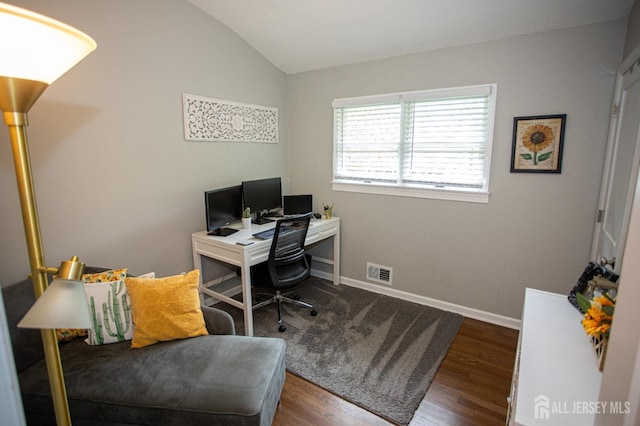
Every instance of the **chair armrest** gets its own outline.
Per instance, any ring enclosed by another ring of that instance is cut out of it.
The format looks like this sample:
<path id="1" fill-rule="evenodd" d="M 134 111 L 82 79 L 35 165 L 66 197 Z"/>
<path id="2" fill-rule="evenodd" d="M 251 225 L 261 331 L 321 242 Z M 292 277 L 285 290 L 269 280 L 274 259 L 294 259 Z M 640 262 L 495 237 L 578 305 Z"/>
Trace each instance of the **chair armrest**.
<path id="1" fill-rule="evenodd" d="M 209 334 L 218 335 L 235 335 L 235 324 L 233 319 L 230 314 L 222 310 L 206 306 L 201 306 L 207 330 Z"/>

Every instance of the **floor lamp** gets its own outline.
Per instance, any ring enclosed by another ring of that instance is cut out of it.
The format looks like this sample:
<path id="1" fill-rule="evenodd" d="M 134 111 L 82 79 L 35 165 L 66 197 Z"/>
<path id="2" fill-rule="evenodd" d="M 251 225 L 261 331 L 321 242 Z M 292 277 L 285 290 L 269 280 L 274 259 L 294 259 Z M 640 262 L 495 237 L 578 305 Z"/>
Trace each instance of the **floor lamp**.
<path id="1" fill-rule="evenodd" d="M 50 268 L 45 265 L 26 134 L 27 113 L 46 88 L 96 48 L 96 42 L 85 34 L 65 24 L 36 13 L 0 2 L 0 109 L 3 113 L 5 123 L 9 129 L 28 252 L 36 302 L 18 325 L 20 327 L 41 329 L 44 350 L 57 424 L 62 426 L 71 424 L 68 402 L 55 328 L 90 328 L 90 316 L 80 279 L 85 265 L 75 257 L 61 263 L 60 268 Z M 48 286 L 47 274 L 56 274 L 57 278 Z"/>

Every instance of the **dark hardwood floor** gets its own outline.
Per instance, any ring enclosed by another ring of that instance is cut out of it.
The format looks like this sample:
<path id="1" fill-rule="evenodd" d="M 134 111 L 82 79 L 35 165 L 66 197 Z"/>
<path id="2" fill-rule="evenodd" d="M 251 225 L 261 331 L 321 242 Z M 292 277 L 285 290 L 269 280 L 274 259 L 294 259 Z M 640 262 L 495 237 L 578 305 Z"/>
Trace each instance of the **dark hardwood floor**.
<path id="1" fill-rule="evenodd" d="M 509 392 L 518 336 L 518 331 L 466 318 L 454 340 L 425 397 L 411 421 L 410 426 L 442 425 L 450 426 L 467 425 L 504 425 L 506 420 L 507 398 Z M 385 420 L 288 372 L 273 426 L 296 426 L 313 425 L 332 426 L 355 425 L 390 425 Z"/>

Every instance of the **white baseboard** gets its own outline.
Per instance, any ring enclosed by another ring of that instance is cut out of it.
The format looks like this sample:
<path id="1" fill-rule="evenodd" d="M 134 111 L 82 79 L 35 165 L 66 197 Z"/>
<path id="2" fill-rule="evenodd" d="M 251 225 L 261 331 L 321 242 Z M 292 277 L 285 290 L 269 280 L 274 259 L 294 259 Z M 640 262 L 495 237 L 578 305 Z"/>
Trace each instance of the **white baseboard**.
<path id="1" fill-rule="evenodd" d="M 478 320 L 507 328 L 519 330 L 521 321 L 520 320 L 468 307 L 413 294 L 395 289 L 373 284 L 366 282 L 344 277 L 340 277 L 340 284 L 342 284 L 389 296 L 424 305 L 460 314 L 466 317 Z M 333 275 L 325 272 L 312 269 L 312 275 L 321 278 L 329 280 L 333 280 Z"/>
<path id="2" fill-rule="evenodd" d="M 436 308 L 460 314 L 466 317 L 478 320 L 507 328 L 519 330 L 521 321 L 520 320 L 472 308 L 414 294 L 366 282 L 344 277 L 340 277 L 340 284 L 363 289 L 369 291 Z M 312 275 L 329 281 L 333 281 L 333 274 L 326 272 L 312 269 L 311 273 Z M 239 285 L 228 289 L 223 294 L 231 297 L 236 294 L 241 292 L 241 286 Z M 208 302 L 215 304 L 217 301 L 209 299 Z"/>

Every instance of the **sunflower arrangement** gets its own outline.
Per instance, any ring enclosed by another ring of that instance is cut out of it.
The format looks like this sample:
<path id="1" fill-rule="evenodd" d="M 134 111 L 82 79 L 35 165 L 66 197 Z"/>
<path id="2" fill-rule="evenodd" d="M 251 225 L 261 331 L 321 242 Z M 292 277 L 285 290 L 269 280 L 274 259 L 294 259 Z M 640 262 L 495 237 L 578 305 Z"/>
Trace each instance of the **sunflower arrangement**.
<path id="1" fill-rule="evenodd" d="M 536 124 L 527 128 L 523 134 L 521 140 L 523 146 L 528 150 L 533 153 L 533 155 L 528 153 L 520 154 L 521 157 L 526 160 L 533 160 L 535 166 L 542 162 L 547 160 L 552 156 L 552 151 L 540 154 L 539 153 L 548 147 L 554 141 L 555 135 L 553 128 L 543 124 Z"/>
<path id="2" fill-rule="evenodd" d="M 578 303 L 584 315 L 582 322 L 583 327 L 588 335 L 597 338 L 609 336 L 615 305 L 615 300 L 610 297 L 608 293 L 595 297 L 591 301 L 578 292 L 577 297 Z"/>

